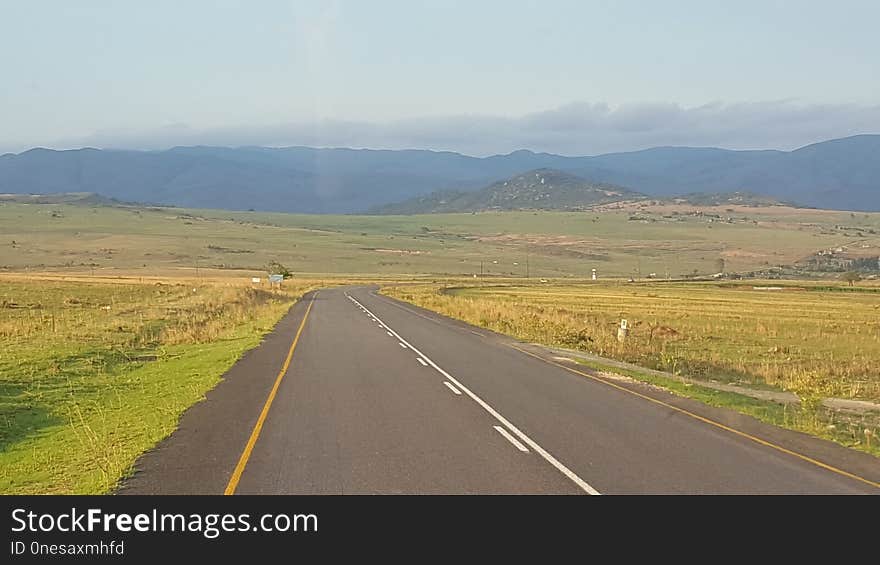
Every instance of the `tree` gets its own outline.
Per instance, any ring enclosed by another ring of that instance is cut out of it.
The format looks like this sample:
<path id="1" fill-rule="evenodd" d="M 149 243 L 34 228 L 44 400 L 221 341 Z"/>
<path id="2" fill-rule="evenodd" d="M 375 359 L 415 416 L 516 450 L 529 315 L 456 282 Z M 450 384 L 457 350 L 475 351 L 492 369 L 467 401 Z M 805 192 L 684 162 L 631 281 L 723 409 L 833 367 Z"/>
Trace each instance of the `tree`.
<path id="1" fill-rule="evenodd" d="M 292 273 L 289 269 L 279 262 L 275 260 L 273 260 L 266 266 L 266 270 L 269 275 L 282 275 L 285 279 L 292 278 Z"/>
<path id="2" fill-rule="evenodd" d="M 716 259 L 715 263 L 717 270 L 718 273 L 724 273 L 725 267 L 725 261 L 723 257 L 720 257 Z"/>
<path id="3" fill-rule="evenodd" d="M 853 286 L 855 282 L 861 281 L 861 276 L 858 272 L 852 271 L 847 271 L 840 276 L 844 281 L 848 282 L 849 286 Z"/>

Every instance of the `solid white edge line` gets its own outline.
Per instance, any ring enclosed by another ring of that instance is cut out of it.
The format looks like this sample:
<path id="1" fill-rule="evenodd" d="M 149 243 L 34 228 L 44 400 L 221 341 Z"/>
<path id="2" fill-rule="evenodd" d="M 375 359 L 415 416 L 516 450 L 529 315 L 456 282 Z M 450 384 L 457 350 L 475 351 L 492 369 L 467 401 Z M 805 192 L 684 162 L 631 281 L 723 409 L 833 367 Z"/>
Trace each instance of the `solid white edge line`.
<path id="1" fill-rule="evenodd" d="M 457 395 L 461 395 L 461 392 L 453 386 L 453 385 L 446 381 L 443 381 L 443 384 L 447 386 L 453 393 Z"/>
<path id="2" fill-rule="evenodd" d="M 497 431 L 503 436 L 519 450 L 522 452 L 528 453 L 528 449 L 524 446 L 506 430 L 502 427 L 496 424 L 493 428 Z"/>
<path id="3" fill-rule="evenodd" d="M 550 454 L 469 389 L 435 363 L 431 359 L 409 343 L 394 330 L 383 323 L 387 330 L 392 332 L 400 341 L 407 344 L 412 351 L 423 358 L 435 369 L 481 406 L 485 410 L 543 458 L 583 490 L 592 495 L 601 495 L 598 491 Z M 359 306 L 364 307 L 356 298 L 350 297 Z"/>

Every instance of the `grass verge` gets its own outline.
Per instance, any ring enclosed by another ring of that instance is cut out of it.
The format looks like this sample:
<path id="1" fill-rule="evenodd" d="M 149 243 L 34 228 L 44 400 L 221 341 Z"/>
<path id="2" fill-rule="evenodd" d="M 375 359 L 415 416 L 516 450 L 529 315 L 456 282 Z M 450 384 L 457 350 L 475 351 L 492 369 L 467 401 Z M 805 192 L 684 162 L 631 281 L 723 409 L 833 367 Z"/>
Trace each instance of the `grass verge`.
<path id="1" fill-rule="evenodd" d="M 310 284 L 297 285 L 281 293 L 217 284 L 105 284 L 33 281 L 0 283 L 0 338 L 4 342 L 0 357 L 0 493 L 35 494 L 88 494 L 109 492 L 130 469 L 136 458 L 176 429 L 181 414 L 218 383 L 223 373 L 247 350 L 254 348 Z"/>
<path id="2" fill-rule="evenodd" d="M 880 457 L 880 447 L 875 440 L 868 444 L 863 430 L 877 428 L 880 421 L 876 414 L 854 415 L 827 409 L 814 403 L 805 402 L 799 406 L 788 405 L 706 387 L 674 379 L 575 357 L 577 363 L 597 371 L 626 377 L 667 391 L 675 395 L 696 400 L 711 406 L 731 409 L 766 423 L 823 438 Z"/>

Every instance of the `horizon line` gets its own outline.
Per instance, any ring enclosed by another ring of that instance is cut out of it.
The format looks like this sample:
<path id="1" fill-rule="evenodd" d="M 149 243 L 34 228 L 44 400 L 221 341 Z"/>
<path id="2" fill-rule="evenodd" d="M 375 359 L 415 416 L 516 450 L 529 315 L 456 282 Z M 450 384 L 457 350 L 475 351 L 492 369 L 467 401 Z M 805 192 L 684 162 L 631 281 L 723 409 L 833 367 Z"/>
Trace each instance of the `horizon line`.
<path id="1" fill-rule="evenodd" d="M 612 155 L 636 153 L 660 149 L 702 149 L 742 153 L 751 152 L 768 152 L 791 153 L 820 144 L 862 137 L 880 137 L 880 133 L 860 133 L 848 136 L 831 138 L 811 143 L 789 150 L 770 148 L 744 149 L 730 149 L 714 146 L 670 145 L 659 145 L 626 151 L 617 151 L 588 155 L 568 155 L 524 148 L 517 149 L 506 153 L 495 153 L 483 156 L 478 156 L 456 151 L 413 147 L 397 149 L 367 147 L 303 145 L 211 145 L 207 144 L 175 145 L 159 149 L 144 149 L 84 146 L 80 147 L 60 149 L 42 146 L 35 146 L 19 152 L 8 152 L 0 154 L 0 158 L 12 156 L 20 156 L 33 151 L 46 151 L 59 153 L 81 151 L 131 152 L 140 153 L 159 153 L 182 149 L 193 149 L 197 148 L 238 150 L 243 149 L 283 150 L 288 149 L 302 149 L 348 151 L 397 152 L 424 152 L 442 154 L 451 154 L 476 159 L 487 159 L 495 157 L 504 157 L 519 153 L 529 153 L 535 155 L 548 155 L 566 158 L 591 158 Z"/>

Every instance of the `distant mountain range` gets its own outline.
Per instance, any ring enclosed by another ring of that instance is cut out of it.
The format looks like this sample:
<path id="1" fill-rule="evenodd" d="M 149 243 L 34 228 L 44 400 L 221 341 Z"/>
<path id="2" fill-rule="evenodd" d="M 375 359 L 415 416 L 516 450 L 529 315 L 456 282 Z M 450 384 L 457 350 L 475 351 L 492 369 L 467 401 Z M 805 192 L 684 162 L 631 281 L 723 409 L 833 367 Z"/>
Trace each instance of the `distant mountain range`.
<path id="1" fill-rule="evenodd" d="M 398 204 L 386 205 L 370 211 L 379 214 L 412 214 L 493 210 L 542 209 L 547 210 L 575 210 L 598 204 L 628 200 L 645 199 L 645 195 L 614 185 L 592 182 L 572 174 L 553 169 L 542 168 L 526 172 L 491 184 L 477 191 L 440 191 L 411 199 Z"/>
<path id="2" fill-rule="evenodd" d="M 88 206 L 98 206 L 105 205 L 107 206 L 128 204 L 117 200 L 105 197 L 95 193 L 81 192 L 83 193 L 61 193 L 39 194 L 4 194 L 0 193 L 0 202 L 9 202 L 31 204 L 68 204 Z"/>
<path id="3" fill-rule="evenodd" d="M 665 147 L 590 157 L 569 157 L 523 150 L 479 159 L 455 153 L 418 150 L 319 149 L 306 147 L 266 148 L 179 147 L 162 151 L 130 151 L 87 149 L 60 151 L 41 149 L 0 156 L 0 193 L 35 194 L 88 192 L 123 201 L 194 207 L 314 213 L 357 213 L 443 191 L 462 199 L 458 204 L 466 205 L 465 193 L 479 191 L 498 181 L 540 169 L 550 169 L 582 178 L 591 186 L 613 185 L 654 197 L 701 193 L 750 192 L 814 207 L 859 210 L 880 210 L 880 135 L 862 135 L 814 144 L 794 151 L 738 151 L 708 148 Z M 503 189 L 492 192 L 503 201 Z M 569 202 L 569 196 L 559 196 L 559 202 Z"/>

